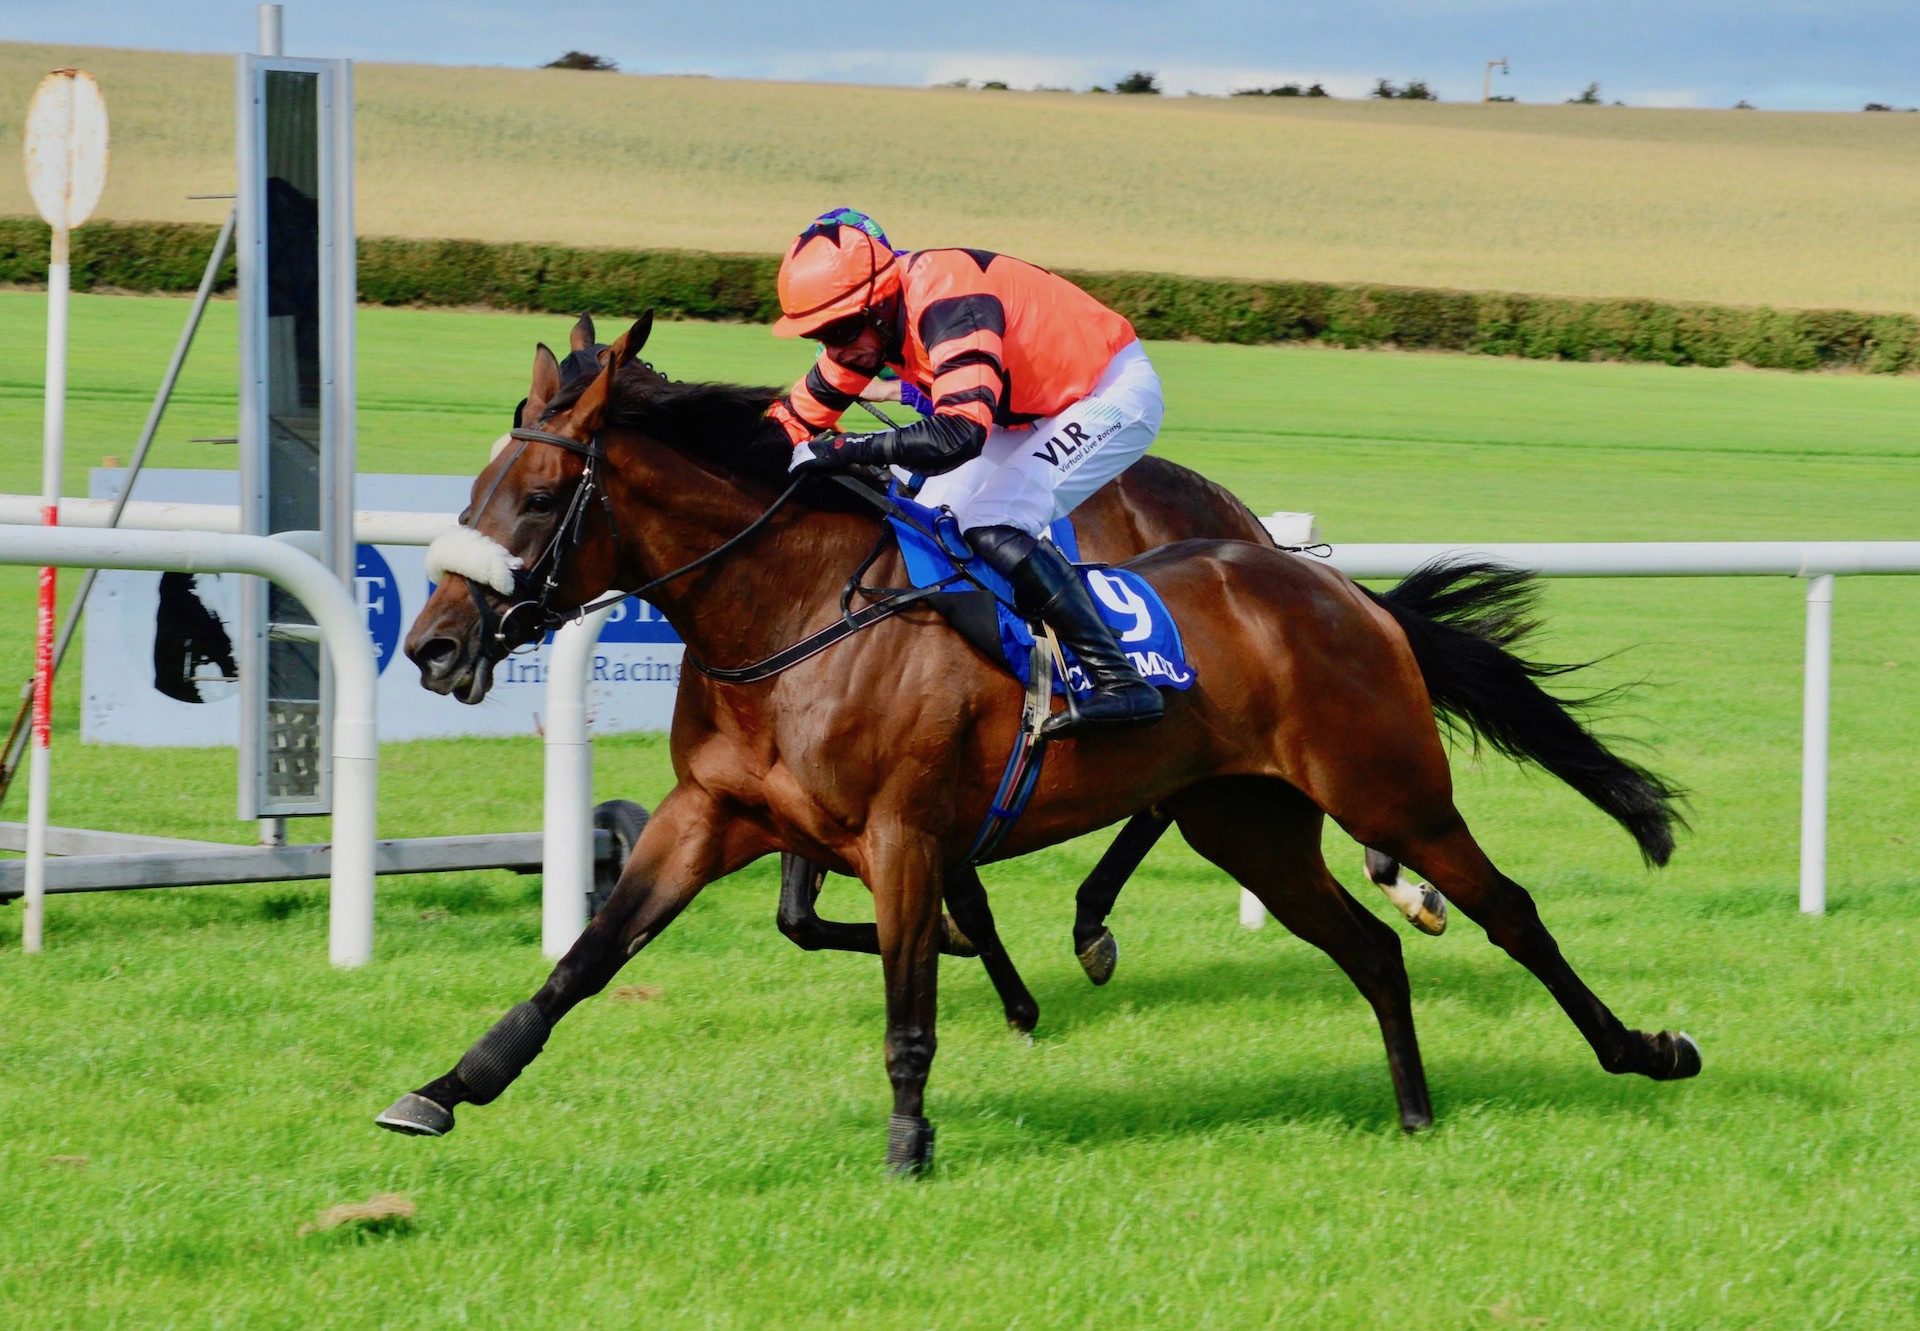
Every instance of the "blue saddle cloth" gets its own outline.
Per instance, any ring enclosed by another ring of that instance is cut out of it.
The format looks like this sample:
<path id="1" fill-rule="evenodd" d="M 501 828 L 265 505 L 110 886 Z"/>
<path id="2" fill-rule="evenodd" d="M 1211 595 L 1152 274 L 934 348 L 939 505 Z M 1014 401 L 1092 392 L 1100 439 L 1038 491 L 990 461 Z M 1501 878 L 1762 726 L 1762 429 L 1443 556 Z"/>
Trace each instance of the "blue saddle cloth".
<path id="1" fill-rule="evenodd" d="M 1178 626 L 1157 591 L 1135 572 L 1108 566 L 1079 564 L 1077 539 L 1070 520 L 1062 518 L 1048 532 L 1055 546 L 1072 562 L 1106 622 L 1142 677 L 1152 685 L 1184 691 L 1192 686 L 1196 674 L 1187 660 Z M 952 582 L 963 564 L 968 577 L 987 588 L 995 597 L 999 646 L 1003 664 L 1017 679 L 1028 680 L 1035 640 L 1027 622 L 1010 608 L 1014 595 L 1005 580 L 970 551 L 951 511 L 920 505 L 896 492 L 891 497 L 913 520 L 889 516 L 913 586 L 923 588 Z M 1077 697 L 1091 692 L 1091 686 L 1070 648 L 1064 648 L 1072 689 Z"/>

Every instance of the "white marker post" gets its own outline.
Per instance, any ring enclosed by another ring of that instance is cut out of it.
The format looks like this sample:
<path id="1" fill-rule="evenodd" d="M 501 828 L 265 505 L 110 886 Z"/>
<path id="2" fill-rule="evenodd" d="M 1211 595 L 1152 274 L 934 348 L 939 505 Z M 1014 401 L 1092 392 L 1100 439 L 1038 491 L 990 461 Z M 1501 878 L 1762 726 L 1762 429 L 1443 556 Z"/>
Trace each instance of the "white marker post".
<path id="1" fill-rule="evenodd" d="M 62 484 L 69 283 L 69 234 L 92 214 L 103 189 L 107 166 L 108 118 L 98 83 L 87 72 L 65 68 L 46 75 L 36 90 L 27 115 L 24 154 L 29 189 L 39 213 L 52 229 L 49 274 L 44 429 L 42 525 L 57 525 Z M 46 835 L 50 794 L 50 752 L 56 581 L 52 566 L 40 570 L 24 911 L 22 934 L 23 951 L 39 953 L 43 943 Z"/>

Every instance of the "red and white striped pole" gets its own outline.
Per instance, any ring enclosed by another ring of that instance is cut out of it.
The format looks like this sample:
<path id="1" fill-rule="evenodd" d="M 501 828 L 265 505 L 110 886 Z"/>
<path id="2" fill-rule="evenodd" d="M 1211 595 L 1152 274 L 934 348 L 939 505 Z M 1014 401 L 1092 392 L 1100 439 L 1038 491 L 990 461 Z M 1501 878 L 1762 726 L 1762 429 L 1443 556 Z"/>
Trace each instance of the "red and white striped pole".
<path id="1" fill-rule="evenodd" d="M 87 72 L 69 69 L 51 72 L 36 89 L 27 120 L 25 156 L 30 193 L 52 232 L 49 270 L 43 456 L 42 525 L 57 525 L 62 483 L 70 278 L 69 232 L 90 216 L 104 185 L 107 155 L 107 116 L 98 85 Z M 40 570 L 31 748 L 22 943 L 24 952 L 39 952 L 43 945 L 46 842 L 49 810 L 56 569 L 46 566 Z"/>

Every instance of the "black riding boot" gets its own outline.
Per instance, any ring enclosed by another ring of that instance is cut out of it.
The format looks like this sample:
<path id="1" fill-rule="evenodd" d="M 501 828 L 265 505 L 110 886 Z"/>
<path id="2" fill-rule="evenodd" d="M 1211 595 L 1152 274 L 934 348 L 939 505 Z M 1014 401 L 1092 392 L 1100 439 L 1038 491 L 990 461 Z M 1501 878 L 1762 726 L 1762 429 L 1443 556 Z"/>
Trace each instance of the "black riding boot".
<path id="1" fill-rule="evenodd" d="M 1056 549 L 1011 526 L 987 526 L 966 531 L 966 539 L 982 560 L 1008 580 L 1015 594 L 1016 608 L 1023 614 L 1043 620 L 1072 651 L 1086 672 L 1094 692 L 1077 702 L 1078 721 L 1070 724 L 1068 712 L 1059 713 L 1044 727 L 1048 736 L 1065 737 L 1096 730 L 1149 723 L 1163 715 L 1164 705 L 1158 690 L 1144 681 L 1120 647 L 1073 568 Z"/>

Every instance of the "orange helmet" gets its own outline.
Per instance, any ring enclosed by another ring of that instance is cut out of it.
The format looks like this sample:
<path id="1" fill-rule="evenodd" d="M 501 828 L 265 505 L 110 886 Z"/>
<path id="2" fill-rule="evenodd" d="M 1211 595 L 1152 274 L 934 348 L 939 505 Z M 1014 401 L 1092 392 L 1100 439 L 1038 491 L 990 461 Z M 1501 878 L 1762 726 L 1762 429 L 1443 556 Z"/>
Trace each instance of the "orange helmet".
<path id="1" fill-rule="evenodd" d="M 783 316 L 773 325 L 774 336 L 805 337 L 840 320 L 872 309 L 901 286 L 899 257 L 889 247 L 854 226 L 816 223 L 801 234 L 784 258 L 776 285 Z"/>

